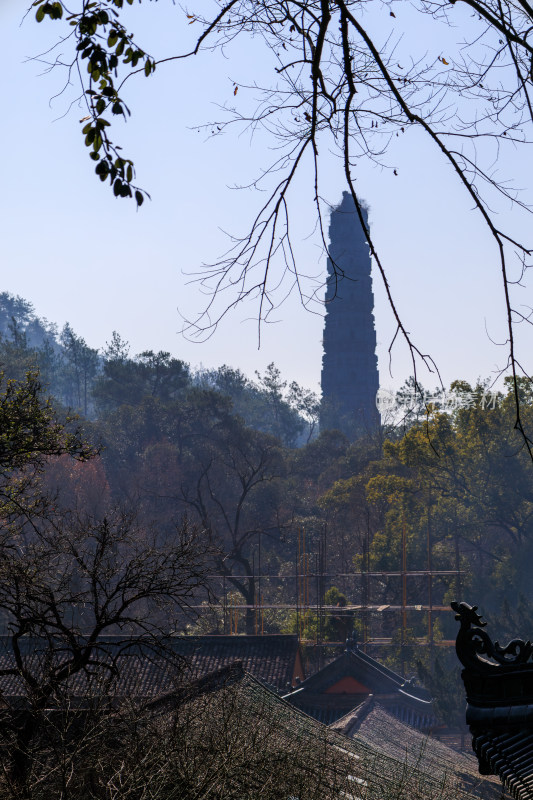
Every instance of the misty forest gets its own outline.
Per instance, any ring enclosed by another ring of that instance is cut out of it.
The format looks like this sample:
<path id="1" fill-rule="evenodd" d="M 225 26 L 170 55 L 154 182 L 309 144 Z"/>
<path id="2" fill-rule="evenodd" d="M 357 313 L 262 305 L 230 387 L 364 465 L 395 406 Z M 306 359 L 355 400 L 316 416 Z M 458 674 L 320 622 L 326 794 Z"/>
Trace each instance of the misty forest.
<path id="1" fill-rule="evenodd" d="M 423 676 L 449 724 L 458 723 L 464 711 L 458 666 L 451 644 L 456 626 L 448 606 L 452 599 L 473 598 L 499 625 L 503 636 L 533 626 L 533 596 L 529 566 L 533 544 L 533 501 L 530 458 L 513 426 L 514 398 L 511 386 L 507 393 L 491 392 L 483 382 L 473 387 L 458 378 L 446 394 L 447 404 L 412 394 L 409 382 L 397 395 L 418 398 L 416 403 L 399 403 L 400 414 L 382 413 L 382 427 L 352 441 L 339 430 L 319 429 L 320 400 L 272 366 L 251 377 L 230 366 L 197 370 L 166 352 L 131 354 L 127 343 L 114 331 L 102 353 L 92 348 L 67 323 L 62 330 L 37 316 L 29 301 L 5 293 L 0 296 L 0 361 L 3 365 L 2 403 L 13 406 L 10 390 L 35 392 L 34 404 L 47 404 L 51 418 L 79 437 L 77 454 L 72 446 L 52 448 L 26 485 L 19 476 L 27 464 L 8 464 L 3 474 L 2 514 L 13 525 L 38 526 L 37 520 L 64 514 L 94 523 L 121 512 L 149 539 L 155 530 L 162 540 L 171 543 L 185 523 L 197 532 L 204 565 L 203 579 L 191 587 L 176 619 L 176 631 L 192 634 L 298 634 L 310 665 L 317 666 L 349 637 L 368 644 L 368 651 L 403 674 Z M 533 414 L 533 395 L 526 382 L 521 388 L 524 420 Z M 10 454 L 6 431 L 2 447 Z"/>

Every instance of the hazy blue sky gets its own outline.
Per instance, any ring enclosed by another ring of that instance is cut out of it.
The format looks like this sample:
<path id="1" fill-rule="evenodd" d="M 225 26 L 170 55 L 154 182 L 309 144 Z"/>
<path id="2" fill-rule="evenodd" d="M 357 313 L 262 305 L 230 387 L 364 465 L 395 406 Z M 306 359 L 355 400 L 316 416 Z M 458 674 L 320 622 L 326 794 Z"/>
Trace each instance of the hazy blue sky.
<path id="1" fill-rule="evenodd" d="M 206 300 L 187 274 L 216 259 L 228 246 L 223 230 L 242 235 L 258 206 L 255 191 L 228 188 L 250 182 L 269 155 L 264 138 L 226 135 L 212 139 L 192 127 L 217 117 L 216 103 L 249 102 L 252 92 L 241 91 L 233 101 L 233 84 L 250 82 L 258 71 L 268 77 L 272 66 L 255 41 L 221 56 L 208 54 L 190 61 L 161 67 L 152 78 L 132 80 L 126 95 L 133 113 L 127 125 L 116 125 L 126 153 L 135 159 L 139 183 L 153 195 L 138 213 L 133 203 L 116 199 L 95 177 L 79 129 L 83 108 L 68 108 L 76 93 L 70 90 L 52 100 L 66 81 L 63 70 L 47 73 L 43 65 L 25 58 L 43 52 L 59 30 L 52 23 L 36 25 L 32 12 L 21 26 L 22 6 L 17 0 L 3 0 L 0 9 L 0 44 L 5 72 L 0 86 L 2 174 L 0 227 L 1 288 L 31 300 L 38 314 L 63 325 L 66 320 L 94 347 L 103 347 L 115 328 L 130 342 L 133 354 L 143 349 L 165 349 L 195 365 L 217 366 L 227 362 L 251 375 L 274 360 L 285 376 L 317 390 L 320 375 L 322 318 L 318 304 L 313 315 L 302 308 L 297 297 L 290 297 L 275 315 L 276 323 L 264 327 L 259 351 L 254 302 L 229 315 L 216 333 L 201 345 L 183 338 L 178 308 L 191 316 Z M 494 342 L 505 341 L 505 318 L 496 249 L 449 171 L 415 131 L 393 142 L 389 158 L 399 176 L 364 163 L 357 166 L 359 191 L 371 206 L 370 219 L 400 312 L 419 347 L 434 357 L 446 383 L 458 376 L 474 381 L 506 363 L 505 351 Z M 161 0 L 132 13 L 137 37 L 157 57 L 184 50 L 193 33 L 180 6 Z M 294 239 L 302 272 L 322 280 L 327 267 L 314 229 L 311 185 L 303 180 L 294 188 Z M 412 371 L 402 344 L 394 348 L 390 377 L 387 350 L 395 330 L 379 277 L 374 275 L 379 365 L 383 387 L 398 386 Z M 339 162 L 331 156 L 324 162 L 322 194 L 329 203 L 338 203 L 345 187 Z M 518 187 L 531 186 L 531 157 L 525 164 L 518 155 L 503 162 L 501 170 L 518 176 Z M 504 204 L 501 219 L 522 234 L 532 226 L 528 218 Z M 424 50 L 438 56 L 447 42 L 420 29 Z M 437 379 L 421 374 L 422 381 L 432 387 Z M 527 363 L 528 343 L 525 334 L 521 342 Z M 530 292 L 525 288 L 521 302 L 527 305 Z M 396 15 L 401 19 L 402 3 L 395 3 Z M 459 38 L 458 30 L 446 34 Z"/>

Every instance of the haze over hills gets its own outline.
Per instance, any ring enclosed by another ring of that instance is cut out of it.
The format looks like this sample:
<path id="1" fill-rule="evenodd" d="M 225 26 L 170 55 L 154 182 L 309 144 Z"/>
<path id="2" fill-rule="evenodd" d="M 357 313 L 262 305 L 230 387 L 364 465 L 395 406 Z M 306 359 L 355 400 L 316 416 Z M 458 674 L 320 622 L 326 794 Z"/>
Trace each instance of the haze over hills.
<path id="1" fill-rule="evenodd" d="M 264 374 L 256 372 L 255 379 L 251 379 L 238 369 L 225 365 L 217 369 L 191 369 L 189 365 L 165 351 L 147 350 L 133 356 L 128 345 L 115 330 L 103 351 L 93 348 L 67 322 L 60 331 L 56 324 L 38 316 L 32 304 L 23 298 L 4 292 L 0 294 L 0 362 L 8 375 L 18 377 L 29 367 L 38 367 L 43 383 L 61 404 L 82 413 L 85 418 L 92 419 L 124 402 L 137 404 L 145 395 L 169 399 L 188 386 L 214 390 L 228 397 L 235 413 L 242 417 L 246 423 L 260 431 L 277 435 L 288 445 L 301 444 L 317 434 L 319 401 L 315 394 L 293 382 L 285 381 L 274 364 L 269 365 Z M 104 387 L 111 375 L 114 388 Z"/>

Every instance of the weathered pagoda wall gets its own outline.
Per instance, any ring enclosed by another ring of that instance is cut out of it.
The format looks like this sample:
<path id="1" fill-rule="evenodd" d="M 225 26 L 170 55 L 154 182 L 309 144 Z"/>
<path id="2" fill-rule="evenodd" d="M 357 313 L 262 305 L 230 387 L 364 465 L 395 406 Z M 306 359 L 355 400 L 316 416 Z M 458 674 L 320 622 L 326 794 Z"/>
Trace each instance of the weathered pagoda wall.
<path id="1" fill-rule="evenodd" d="M 329 229 L 330 245 L 328 263 L 328 274 L 321 382 L 322 391 L 321 430 L 336 428 L 342 431 L 352 440 L 376 429 L 380 421 L 376 405 L 376 395 L 379 385 L 379 377 L 376 353 L 376 335 L 373 311 L 374 305 L 371 274 L 371 261 L 368 244 L 351 196 L 348 192 L 344 192 L 341 204 L 332 210 Z"/>

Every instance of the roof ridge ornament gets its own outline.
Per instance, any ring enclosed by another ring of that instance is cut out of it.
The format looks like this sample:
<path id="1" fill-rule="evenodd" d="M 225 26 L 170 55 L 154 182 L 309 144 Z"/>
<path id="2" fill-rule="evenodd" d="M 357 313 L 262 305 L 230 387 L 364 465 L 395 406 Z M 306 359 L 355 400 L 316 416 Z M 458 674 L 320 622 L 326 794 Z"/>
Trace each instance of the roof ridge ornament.
<path id="1" fill-rule="evenodd" d="M 354 652 L 360 649 L 359 648 L 356 631 L 354 631 L 351 637 L 346 638 L 346 643 L 345 652 Z"/>
<path id="2" fill-rule="evenodd" d="M 533 646 L 530 640 L 513 639 L 503 648 L 497 641 L 493 643 L 490 637 L 483 629 L 488 623 L 482 621 L 482 615 L 477 613 L 478 606 L 471 606 L 465 602 L 452 601 L 451 606 L 456 613 L 455 619 L 461 623 L 456 642 L 456 653 L 464 667 L 477 671 L 488 672 L 501 671 L 502 667 L 513 671 L 527 664 L 533 668 L 533 664 L 529 660 L 533 652 Z"/>

